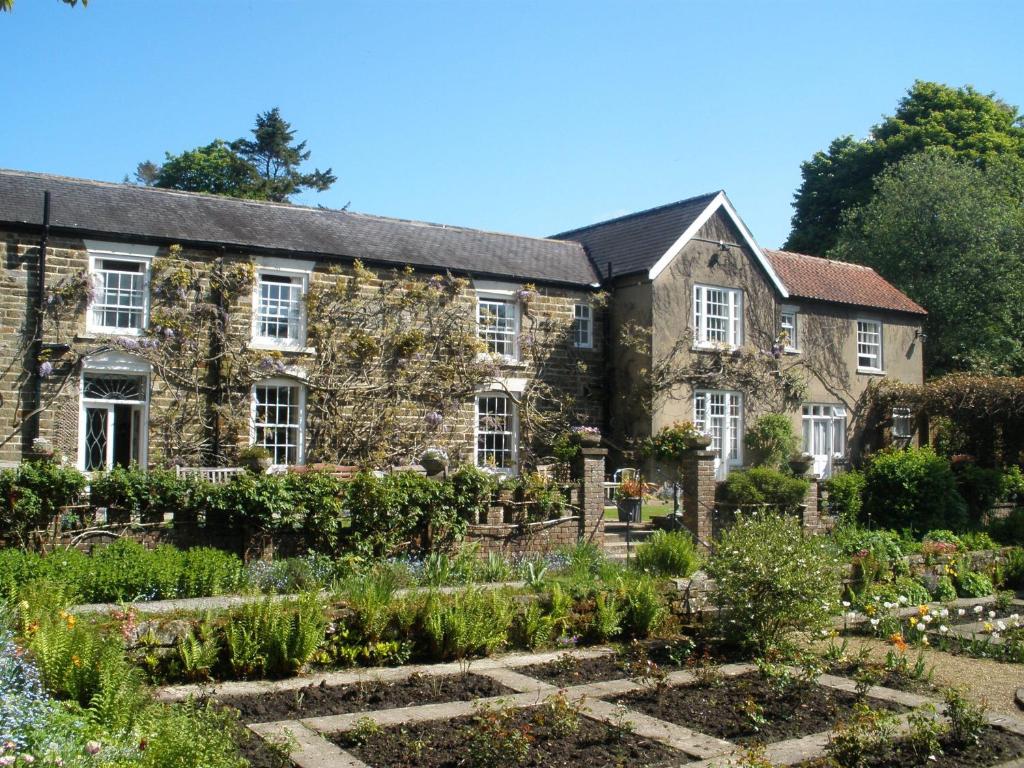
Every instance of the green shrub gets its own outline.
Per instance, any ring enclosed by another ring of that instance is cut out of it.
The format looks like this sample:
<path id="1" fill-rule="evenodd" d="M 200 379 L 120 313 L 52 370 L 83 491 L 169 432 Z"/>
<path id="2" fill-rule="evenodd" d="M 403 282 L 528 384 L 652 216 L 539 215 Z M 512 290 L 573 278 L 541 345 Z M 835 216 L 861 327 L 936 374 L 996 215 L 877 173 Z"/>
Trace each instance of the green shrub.
<path id="1" fill-rule="evenodd" d="M 792 419 L 785 414 L 769 413 L 760 416 L 754 421 L 744 438 L 745 446 L 750 449 L 755 465 L 778 469 L 784 466 L 789 457 L 797 451 L 799 441 L 794 433 Z"/>
<path id="2" fill-rule="evenodd" d="M 943 576 L 938 579 L 936 587 L 933 594 L 933 598 L 937 601 L 942 602 L 950 602 L 954 600 L 958 597 L 957 591 L 951 579 L 947 576 Z"/>
<path id="3" fill-rule="evenodd" d="M 966 503 L 970 520 L 976 524 L 980 523 L 984 515 L 991 510 L 995 503 L 1002 498 L 1004 491 L 1004 473 L 999 469 L 980 467 L 972 462 L 962 462 L 955 465 L 954 473 L 956 481 L 956 488 Z"/>
<path id="4" fill-rule="evenodd" d="M 485 519 L 490 506 L 493 494 L 496 488 L 495 476 L 467 463 L 450 475 L 448 482 L 451 488 L 453 505 L 456 513 L 461 519 L 469 521 L 476 521 Z"/>
<path id="5" fill-rule="evenodd" d="M 667 532 L 659 530 L 638 546 L 632 563 L 635 568 L 657 576 L 678 577 L 688 577 L 700 566 L 701 558 L 694 544 L 692 536 L 687 532 Z"/>
<path id="6" fill-rule="evenodd" d="M 433 595 L 427 604 L 423 628 L 429 645 L 431 657 L 438 660 L 465 660 L 478 655 L 487 655 L 506 643 L 513 615 L 511 601 L 503 591 L 469 588 L 450 595 Z"/>
<path id="7" fill-rule="evenodd" d="M 564 514 L 567 505 L 567 501 L 561 488 L 557 483 L 537 473 L 525 473 L 515 481 L 515 491 L 517 500 L 526 505 L 526 520 L 531 521 L 541 521 L 551 519 L 556 519 Z"/>
<path id="8" fill-rule="evenodd" d="M 964 548 L 967 551 L 998 550 L 999 546 L 987 532 L 981 531 L 973 531 L 961 534 L 960 538 Z"/>
<path id="9" fill-rule="evenodd" d="M 116 466 L 110 470 L 97 473 L 90 479 L 90 502 L 97 507 L 115 507 L 140 518 L 145 522 L 162 521 L 166 512 L 180 513 L 190 508 L 190 498 L 200 481 L 190 477 L 179 478 L 174 471 L 158 469 L 146 470 L 133 463 L 130 467 Z"/>
<path id="10" fill-rule="evenodd" d="M 1013 589 L 1019 589 L 1024 587 L 1024 550 L 1018 548 L 1014 548 L 1007 553 L 1006 562 L 1002 570 L 1003 586 Z"/>
<path id="11" fill-rule="evenodd" d="M 1018 465 L 1013 465 L 1004 470 L 1002 481 L 999 501 L 1006 501 L 1019 502 L 1024 501 L 1024 473 Z"/>
<path id="12" fill-rule="evenodd" d="M 400 549 L 442 546 L 461 537 L 465 533 L 466 520 L 460 516 L 455 504 L 453 485 L 433 480 L 411 472 L 396 472 L 379 479 L 370 473 L 360 473 L 349 482 L 347 502 L 352 522 L 348 534 L 352 543 L 358 551 L 366 555 L 391 554 Z M 428 532 L 433 538 L 432 542 L 425 539 Z"/>
<path id="13" fill-rule="evenodd" d="M 269 598 L 240 607 L 230 613 L 225 631 L 226 644 L 232 669 L 240 677 L 286 676 L 296 674 L 308 663 L 324 640 L 327 623 L 324 607 L 316 594 L 308 594 L 293 602 L 275 601 Z"/>
<path id="14" fill-rule="evenodd" d="M 782 645 L 791 633 L 816 631 L 827 627 L 838 600 L 841 583 L 837 559 L 826 539 L 816 536 L 805 537 L 796 517 L 759 512 L 738 515 L 734 524 L 724 532 L 708 563 L 707 570 L 717 584 L 716 601 L 722 610 L 723 628 L 731 636 L 762 651 Z"/>
<path id="15" fill-rule="evenodd" d="M 297 524 L 307 546 L 317 552 L 335 554 L 340 551 L 340 536 L 342 531 L 347 487 L 347 483 L 325 472 L 315 471 L 285 475 L 285 483 L 289 494 L 298 512 L 299 520 Z"/>
<path id="16" fill-rule="evenodd" d="M 85 476 L 74 468 L 62 466 L 54 461 L 23 461 L 17 468 L 0 470 L 0 535 L 11 536 L 24 546 L 28 544 L 28 531 L 47 525 L 56 518 L 61 508 L 78 502 L 87 482 Z"/>
<path id="17" fill-rule="evenodd" d="M 258 531 L 293 530 L 297 528 L 301 518 L 295 504 L 295 500 L 291 491 L 292 482 L 281 475 L 244 472 L 233 476 L 229 482 L 220 486 L 218 491 L 210 495 L 215 506 L 216 518 L 234 530 L 248 529 Z"/>
<path id="18" fill-rule="evenodd" d="M 989 596 L 995 593 L 995 589 L 990 577 L 977 571 L 965 570 L 958 570 L 955 575 L 955 581 L 957 592 L 960 596 L 969 598 Z"/>
<path id="19" fill-rule="evenodd" d="M 196 547 L 184 552 L 181 561 L 182 569 L 179 580 L 178 597 L 186 598 L 212 596 L 240 591 L 246 584 L 244 564 L 237 556 L 220 550 L 204 547 Z"/>
<path id="20" fill-rule="evenodd" d="M 967 523 L 966 504 L 957 492 L 955 479 L 947 459 L 938 456 L 929 446 L 904 450 L 888 449 L 878 452 L 871 457 L 865 471 L 865 485 L 862 515 L 874 525 L 895 529 L 910 528 L 916 531 L 935 529 L 963 530 Z"/>
<path id="21" fill-rule="evenodd" d="M 907 553 L 900 536 L 892 531 L 881 529 L 870 529 L 853 522 L 849 523 L 844 522 L 834 528 L 831 537 L 837 550 L 845 558 L 866 553 L 889 565 L 904 557 Z"/>
<path id="22" fill-rule="evenodd" d="M 992 537 L 1002 545 L 1017 546 L 1024 545 L 1024 507 L 1016 507 L 1005 518 L 994 520 L 989 527 L 989 531 Z"/>
<path id="23" fill-rule="evenodd" d="M 790 476 L 778 471 L 763 467 L 755 467 L 750 469 L 731 472 L 721 487 L 722 502 L 738 509 L 750 509 L 765 506 L 770 507 L 779 512 L 791 512 L 796 510 L 803 502 L 809 486 L 808 481 Z"/>
<path id="24" fill-rule="evenodd" d="M 862 508 L 864 490 L 866 481 L 863 473 L 855 469 L 835 474 L 825 482 L 824 486 L 827 493 L 827 513 L 847 521 L 857 521 Z"/>
<path id="25" fill-rule="evenodd" d="M 646 574 L 621 577 L 619 589 L 623 611 L 621 626 L 624 633 L 630 637 L 645 638 L 652 634 L 667 616 L 668 611 L 664 601 L 659 593 L 656 581 Z"/>
<path id="26" fill-rule="evenodd" d="M 919 581 L 909 576 L 900 576 L 890 581 L 878 582 L 867 586 L 860 596 L 860 602 L 864 605 L 874 602 L 887 602 L 914 605 L 919 605 L 931 601 L 931 595 L 925 586 Z"/>

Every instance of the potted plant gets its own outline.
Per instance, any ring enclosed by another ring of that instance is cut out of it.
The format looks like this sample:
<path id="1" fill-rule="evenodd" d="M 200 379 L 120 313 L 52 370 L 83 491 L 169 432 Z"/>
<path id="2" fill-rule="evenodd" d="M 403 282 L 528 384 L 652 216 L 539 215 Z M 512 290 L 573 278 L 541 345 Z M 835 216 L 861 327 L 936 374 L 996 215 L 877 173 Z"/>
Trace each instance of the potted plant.
<path id="1" fill-rule="evenodd" d="M 574 440 L 582 447 L 596 447 L 600 445 L 601 439 L 601 433 L 597 428 L 588 426 L 575 426 L 571 432 Z"/>
<path id="2" fill-rule="evenodd" d="M 647 440 L 645 446 L 646 452 L 659 460 L 669 462 L 679 461 L 687 451 L 698 449 L 705 449 L 711 445 L 712 437 L 698 429 L 691 421 L 676 422 L 662 429 L 653 437 Z"/>
<path id="3" fill-rule="evenodd" d="M 642 478 L 638 473 L 622 480 L 616 490 L 616 502 L 619 522 L 628 522 L 635 523 L 640 521 L 643 495 L 645 489 L 645 485 Z"/>
<path id="4" fill-rule="evenodd" d="M 255 473 L 264 473 L 269 470 L 273 462 L 271 453 L 265 447 L 256 445 L 251 445 L 238 452 L 238 460 L 240 464 Z"/>

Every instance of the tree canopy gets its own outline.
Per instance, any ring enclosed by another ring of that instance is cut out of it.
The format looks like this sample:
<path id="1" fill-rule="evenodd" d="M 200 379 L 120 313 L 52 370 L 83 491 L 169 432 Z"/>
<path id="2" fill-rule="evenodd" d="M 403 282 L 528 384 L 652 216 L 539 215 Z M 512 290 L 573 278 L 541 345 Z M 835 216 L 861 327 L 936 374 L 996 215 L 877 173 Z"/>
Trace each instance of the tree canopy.
<path id="1" fill-rule="evenodd" d="M 135 177 L 138 182 L 151 186 L 281 202 L 287 202 L 292 195 L 307 189 L 324 192 L 337 180 L 331 169 L 303 172 L 299 167 L 311 157 L 305 141 L 294 143 L 295 132 L 276 107 L 257 116 L 251 139 L 241 138 L 229 143 L 218 139 L 206 145 L 175 155 L 167 152 L 162 166 L 147 160 L 137 166 Z"/>
<path id="2" fill-rule="evenodd" d="M 874 180 L 883 169 L 911 155 L 932 148 L 983 168 L 998 159 L 1024 167 L 1024 122 L 1016 107 L 1007 104 L 992 94 L 983 94 L 969 86 L 954 88 L 934 82 L 916 81 L 893 113 L 871 129 L 868 138 L 860 141 L 848 135 L 835 139 L 825 151 L 820 151 L 801 165 L 802 183 L 795 195 L 791 232 L 784 247 L 791 250 L 821 255 L 833 247 L 845 212 L 869 202 L 875 190 Z"/>
<path id="3" fill-rule="evenodd" d="M 869 203 L 846 213 L 836 244 L 828 256 L 871 266 L 929 311 L 924 349 L 926 370 L 931 375 L 960 370 L 1020 375 L 1024 372 L 1024 213 L 1020 195 L 1024 171 L 1015 161 L 991 162 L 986 168 L 935 149 L 912 155 L 882 171 L 876 178 Z"/>

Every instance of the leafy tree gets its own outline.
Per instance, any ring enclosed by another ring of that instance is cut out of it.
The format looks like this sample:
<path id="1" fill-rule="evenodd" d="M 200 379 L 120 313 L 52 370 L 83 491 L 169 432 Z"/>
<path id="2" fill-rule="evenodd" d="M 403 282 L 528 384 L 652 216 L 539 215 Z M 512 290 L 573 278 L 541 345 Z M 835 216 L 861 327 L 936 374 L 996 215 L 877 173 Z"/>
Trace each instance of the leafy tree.
<path id="1" fill-rule="evenodd" d="M 162 166 L 146 160 L 137 166 L 135 176 L 137 182 L 156 187 L 225 195 L 237 197 L 285 202 L 293 195 L 305 189 L 325 191 L 337 180 L 330 169 L 304 173 L 298 169 L 311 156 L 305 141 L 294 144 L 295 130 L 282 118 L 278 109 L 274 109 L 257 116 L 252 140 L 242 138 L 230 143 L 217 139 L 209 144 L 175 155 L 168 153 Z"/>
<path id="2" fill-rule="evenodd" d="M 1024 210 L 1020 202 L 1020 166 L 994 162 L 985 170 L 936 150 L 909 157 L 886 170 L 877 178 L 871 202 L 847 214 L 830 257 L 871 266 L 930 311 L 924 348 L 926 368 L 931 374 L 959 370 L 1021 375 L 1024 371 Z"/>
<path id="3" fill-rule="evenodd" d="M 259 173 L 251 164 L 243 159 L 224 141 L 217 139 L 208 145 L 189 150 L 177 155 L 167 153 L 164 165 L 158 166 L 148 161 L 139 165 L 136 172 L 136 179 L 148 185 L 163 188 L 261 199 Z"/>
<path id="4" fill-rule="evenodd" d="M 260 177 L 258 188 L 263 193 L 259 196 L 269 200 L 286 201 L 289 196 L 305 188 L 321 191 L 326 190 L 337 180 L 329 167 L 325 172 L 317 169 L 310 173 L 301 173 L 297 168 L 311 156 L 305 141 L 293 145 L 295 132 L 281 116 L 277 107 L 256 117 L 256 125 L 252 132 L 255 140 L 237 139 L 231 146 L 238 156 L 255 167 Z"/>
<path id="5" fill-rule="evenodd" d="M 817 153 L 801 165 L 802 183 L 795 196 L 791 232 L 784 247 L 813 254 L 823 254 L 834 245 L 844 212 L 869 202 L 874 192 L 873 179 L 885 168 L 908 156 L 930 148 L 935 148 L 984 168 L 997 158 L 1008 158 L 1019 167 L 1024 167 L 1024 124 L 1016 108 L 991 95 L 982 94 L 971 87 L 955 88 L 932 82 L 916 81 L 897 107 L 896 112 L 872 128 L 867 139 L 859 140 L 846 136 L 835 139 L 826 151 Z"/>

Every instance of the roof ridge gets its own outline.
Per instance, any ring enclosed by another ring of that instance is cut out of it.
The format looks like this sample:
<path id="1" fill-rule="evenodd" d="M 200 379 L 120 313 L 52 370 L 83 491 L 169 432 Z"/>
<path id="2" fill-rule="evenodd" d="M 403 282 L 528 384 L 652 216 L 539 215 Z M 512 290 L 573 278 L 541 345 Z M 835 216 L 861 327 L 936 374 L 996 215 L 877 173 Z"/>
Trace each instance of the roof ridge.
<path id="1" fill-rule="evenodd" d="M 303 210 L 319 213 L 338 214 L 440 229 L 502 236 L 525 240 L 542 241 L 563 245 L 567 242 L 553 237 L 534 236 L 458 225 L 446 224 L 407 218 L 381 215 L 349 210 L 265 200 L 249 199 L 211 193 L 154 187 L 126 182 L 115 182 L 5 168 L 0 168 L 0 175 L 15 175 L 24 177 L 85 184 L 94 186 L 136 190 L 144 193 L 161 194 L 191 198 L 209 199 L 213 201 L 261 207 L 273 207 L 291 210 Z"/>
<path id="2" fill-rule="evenodd" d="M 722 189 L 713 192 L 700 194 L 684 199 L 656 206 L 646 209 L 626 214 L 557 233 L 548 239 L 560 239 L 567 235 L 610 224 L 659 212 L 674 207 L 690 203 L 703 198 L 712 198 L 724 192 Z"/>

